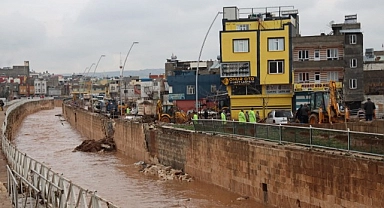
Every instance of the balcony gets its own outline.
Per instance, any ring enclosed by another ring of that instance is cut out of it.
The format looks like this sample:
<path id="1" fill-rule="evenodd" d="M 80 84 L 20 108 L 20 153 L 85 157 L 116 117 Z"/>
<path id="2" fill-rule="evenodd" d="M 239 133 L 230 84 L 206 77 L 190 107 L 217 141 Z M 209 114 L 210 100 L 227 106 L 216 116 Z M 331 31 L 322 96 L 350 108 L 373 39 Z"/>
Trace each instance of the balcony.
<path id="1" fill-rule="evenodd" d="M 329 82 L 323 82 L 321 83 L 310 83 L 294 84 L 294 92 L 298 92 L 315 91 L 325 91 L 329 90 Z M 336 82 L 336 88 L 338 89 L 342 89 L 343 85 L 342 82 Z"/>
<path id="2" fill-rule="evenodd" d="M 338 59 L 340 60 L 330 60 L 312 61 L 294 61 L 293 64 L 293 68 L 296 69 L 309 69 L 314 68 L 312 69 L 325 68 L 344 68 L 346 65 L 344 60 Z"/>

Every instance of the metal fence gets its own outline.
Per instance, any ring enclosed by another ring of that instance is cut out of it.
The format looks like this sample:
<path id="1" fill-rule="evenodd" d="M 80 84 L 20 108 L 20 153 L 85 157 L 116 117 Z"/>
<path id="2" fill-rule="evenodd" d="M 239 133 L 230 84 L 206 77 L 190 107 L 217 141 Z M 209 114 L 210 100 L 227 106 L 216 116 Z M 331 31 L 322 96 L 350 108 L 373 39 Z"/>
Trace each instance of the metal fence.
<path id="1" fill-rule="evenodd" d="M 232 135 L 236 135 L 277 142 L 282 143 L 292 143 L 309 146 L 331 149 L 344 150 L 361 153 L 380 156 L 384 156 L 384 134 L 366 133 L 347 130 L 348 131 L 321 128 L 293 126 L 285 125 L 278 125 L 258 123 L 243 123 L 235 121 L 224 121 L 212 119 L 207 121 L 203 119 L 193 123 L 195 131 Z"/>
<path id="2" fill-rule="evenodd" d="M 8 161 L 7 176 L 8 174 L 7 187 L 8 193 L 15 208 L 24 207 L 48 207 L 69 208 L 73 207 L 80 208 L 118 208 L 112 203 L 106 200 L 95 194 L 95 192 L 89 191 L 73 183 L 61 175 L 54 172 L 49 168 L 21 152 L 5 138 L 5 134 L 2 137 L 2 150 Z M 5 131 L 7 123 L 7 117 L 12 110 L 27 102 L 32 102 L 38 100 L 21 100 L 8 107 L 2 129 Z"/>

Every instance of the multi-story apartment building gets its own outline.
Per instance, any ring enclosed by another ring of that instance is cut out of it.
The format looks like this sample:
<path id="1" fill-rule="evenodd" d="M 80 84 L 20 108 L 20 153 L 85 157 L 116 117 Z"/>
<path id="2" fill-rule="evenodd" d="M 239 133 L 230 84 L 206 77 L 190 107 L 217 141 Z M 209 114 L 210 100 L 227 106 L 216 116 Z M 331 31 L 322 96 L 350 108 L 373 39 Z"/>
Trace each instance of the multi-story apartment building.
<path id="1" fill-rule="evenodd" d="M 35 79 L 34 84 L 34 90 L 35 90 L 34 94 L 37 95 L 46 95 L 47 91 L 47 81 L 43 79 Z"/>
<path id="2" fill-rule="evenodd" d="M 292 109 L 292 98 L 293 94 L 292 85 L 292 37 L 296 36 L 299 32 L 299 24 L 298 11 L 291 7 L 269 7 L 261 9 L 239 9 L 236 7 L 224 7 L 222 24 L 223 28 L 220 34 L 220 45 L 221 69 L 220 74 L 222 83 L 227 86 L 228 93 L 230 100 L 232 118 L 237 118 L 237 114 L 241 109 L 248 110 L 253 107 L 255 110 L 260 111 L 260 116 L 265 117 L 270 110 L 277 109 Z"/>
<path id="3" fill-rule="evenodd" d="M 337 88 L 339 88 L 342 93 L 344 103 L 351 109 L 356 109 L 361 107 L 361 101 L 363 101 L 363 53 L 362 55 L 363 36 L 360 30 L 360 23 L 357 23 L 357 15 L 346 15 L 344 23 L 338 24 L 332 24 L 333 31 L 329 34 L 324 34 L 313 36 L 297 36 L 292 38 L 293 46 L 294 90 L 294 106 L 297 110 L 300 104 L 309 103 L 309 94 L 314 91 L 321 91 L 328 90 L 329 81 L 336 81 Z"/>
<path id="4" fill-rule="evenodd" d="M 165 74 L 169 87 L 169 94 L 168 98 L 170 102 L 174 102 L 178 108 L 185 111 L 194 110 L 196 105 L 196 85 L 197 63 L 196 61 L 178 61 L 176 56 L 172 55 L 171 59 L 167 59 L 165 66 Z M 198 82 L 198 87 L 197 96 L 199 109 L 204 105 L 211 107 L 210 104 L 214 105 L 214 104 L 206 102 L 206 98 L 214 94 L 222 88 L 226 88 L 220 83 L 219 66 L 218 61 L 199 61 Z"/>
<path id="5" fill-rule="evenodd" d="M 29 77 L 29 72 L 30 68 L 29 65 L 29 61 L 24 61 L 24 65 L 20 66 L 7 67 L 0 68 L 0 74 L 1 76 L 16 77 L 24 76 Z"/>
<path id="6" fill-rule="evenodd" d="M 364 60 L 364 94 L 367 95 L 384 95 L 384 51 L 374 51 L 373 47 L 368 49 L 366 49 Z M 372 96 L 370 96 L 371 98 L 372 100 Z"/>

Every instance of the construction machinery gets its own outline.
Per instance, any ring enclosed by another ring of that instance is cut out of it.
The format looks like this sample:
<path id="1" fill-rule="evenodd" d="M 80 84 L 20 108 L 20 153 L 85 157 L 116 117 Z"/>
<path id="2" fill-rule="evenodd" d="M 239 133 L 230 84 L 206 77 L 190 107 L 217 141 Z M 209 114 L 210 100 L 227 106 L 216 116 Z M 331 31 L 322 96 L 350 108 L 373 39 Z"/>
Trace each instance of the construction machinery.
<path id="1" fill-rule="evenodd" d="M 163 105 L 161 100 L 158 100 L 157 103 L 156 109 L 157 119 L 162 122 L 169 123 L 176 123 L 180 124 L 188 122 L 189 120 L 188 116 L 184 113 L 179 111 L 173 104 L 169 105 Z"/>
<path id="2" fill-rule="evenodd" d="M 335 81 L 329 81 L 329 87 L 328 91 L 319 91 L 311 93 L 310 98 L 310 107 L 309 124 L 332 123 L 348 122 L 349 118 L 349 109 L 342 105 L 342 98 L 341 93 L 337 90 Z"/>

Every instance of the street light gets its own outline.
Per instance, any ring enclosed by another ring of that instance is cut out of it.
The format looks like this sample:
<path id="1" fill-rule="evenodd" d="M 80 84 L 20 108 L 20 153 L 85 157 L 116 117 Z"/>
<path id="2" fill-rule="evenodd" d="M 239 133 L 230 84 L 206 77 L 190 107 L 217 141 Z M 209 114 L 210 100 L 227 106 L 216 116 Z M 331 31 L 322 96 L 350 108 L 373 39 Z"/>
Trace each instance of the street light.
<path id="1" fill-rule="evenodd" d="M 105 55 L 101 55 L 95 67 L 94 72 L 92 76 L 93 78 L 95 75 L 95 73 L 99 63 L 102 57 L 105 57 Z M 93 100 L 93 96 L 91 96 L 91 100 L 92 98 L 91 102 L 92 112 L 94 112 Z M 91 91 L 92 93 L 93 85 L 93 80 L 91 77 L 91 84 L 90 82 L 91 86 Z"/>
<path id="2" fill-rule="evenodd" d="M 121 68 L 120 77 L 119 87 L 120 101 L 120 105 L 122 105 L 122 91 L 121 93 L 122 87 L 123 73 L 127 59 L 134 45 L 139 43 L 140 42 L 135 42 L 137 41 L 133 42 L 126 56 L 124 63 L 122 67 L 119 68 Z M 120 109 L 121 115 L 122 117 L 122 108 Z"/>
<path id="3" fill-rule="evenodd" d="M 203 49 L 208 35 L 213 25 L 219 14 L 223 13 L 222 12 L 218 12 L 210 25 L 207 32 L 206 33 L 200 50 L 197 64 L 196 75 L 196 81 L 195 85 L 196 87 L 195 94 L 196 92 L 196 97 L 195 104 L 196 112 L 199 112 L 198 107 L 198 81 L 199 65 Z"/>
<path id="4" fill-rule="evenodd" d="M 95 75 L 96 70 L 100 61 L 102 57 L 105 57 L 105 55 L 101 55 L 98 61 L 94 70 L 93 76 L 92 77 L 96 76 Z"/>
<path id="5" fill-rule="evenodd" d="M 88 76 L 89 72 L 91 69 L 94 64 L 95 66 L 95 63 L 92 63 L 87 72 L 86 76 Z"/>

